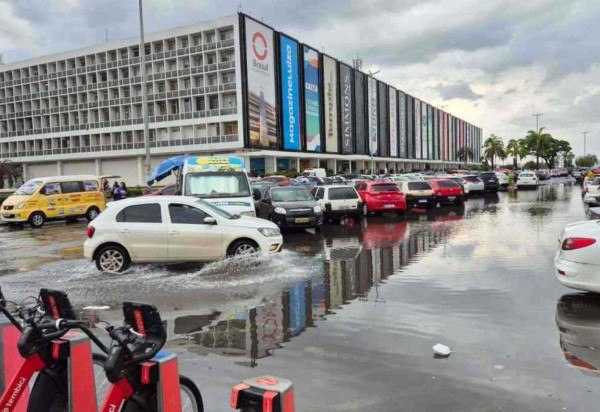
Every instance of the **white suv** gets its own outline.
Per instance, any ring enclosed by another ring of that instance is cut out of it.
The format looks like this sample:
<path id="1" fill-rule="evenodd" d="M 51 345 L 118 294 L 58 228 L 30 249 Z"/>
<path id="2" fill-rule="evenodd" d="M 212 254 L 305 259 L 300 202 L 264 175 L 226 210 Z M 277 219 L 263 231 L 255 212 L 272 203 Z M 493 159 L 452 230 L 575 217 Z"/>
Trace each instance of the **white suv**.
<path id="1" fill-rule="evenodd" d="M 356 217 L 360 217 L 362 212 L 362 202 L 357 191 L 354 187 L 347 185 L 329 185 L 313 187 L 311 193 L 322 209 L 326 218 L 338 218 L 350 216 Z"/>
<path id="2" fill-rule="evenodd" d="M 229 256 L 255 253 L 268 254 L 281 251 L 283 241 L 279 228 L 274 223 L 254 217 L 233 215 L 216 206 L 194 197 L 174 196 L 149 196 L 123 200 L 109 203 L 109 207 L 87 226 L 87 239 L 84 244 L 84 255 L 87 260 L 95 262 L 98 270 L 115 273 L 127 270 L 132 263 L 159 263 L 202 262 L 219 260 Z"/>

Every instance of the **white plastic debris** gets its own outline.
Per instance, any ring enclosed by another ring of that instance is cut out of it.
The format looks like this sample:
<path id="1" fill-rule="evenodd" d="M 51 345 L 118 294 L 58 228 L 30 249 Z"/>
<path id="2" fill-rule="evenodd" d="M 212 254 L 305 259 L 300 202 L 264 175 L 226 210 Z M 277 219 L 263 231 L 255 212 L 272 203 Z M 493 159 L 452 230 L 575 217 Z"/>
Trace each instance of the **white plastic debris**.
<path id="1" fill-rule="evenodd" d="M 444 344 L 438 343 L 432 347 L 433 350 L 436 355 L 445 357 L 449 356 L 452 352 L 450 348 Z"/>
<path id="2" fill-rule="evenodd" d="M 111 308 L 108 306 L 86 306 L 88 307 L 84 307 L 83 310 L 107 310 Z"/>

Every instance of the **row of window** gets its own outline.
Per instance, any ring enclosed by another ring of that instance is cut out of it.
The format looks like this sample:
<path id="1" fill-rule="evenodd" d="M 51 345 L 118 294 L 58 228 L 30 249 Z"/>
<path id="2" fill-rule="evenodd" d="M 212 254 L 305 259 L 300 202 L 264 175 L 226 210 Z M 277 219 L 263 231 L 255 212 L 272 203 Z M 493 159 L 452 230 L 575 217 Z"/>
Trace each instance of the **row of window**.
<path id="1" fill-rule="evenodd" d="M 117 214 L 116 221 L 122 223 L 162 223 L 162 216 L 160 204 L 141 204 L 127 207 Z M 192 206 L 183 204 L 169 204 L 168 209 L 171 224 L 187 224 L 200 225 L 207 224 L 203 221 L 208 217 L 213 217 L 201 210 Z"/>
<path id="2" fill-rule="evenodd" d="M 41 193 L 43 193 L 48 196 L 62 194 L 77 193 L 97 191 L 98 189 L 98 182 L 93 180 L 89 181 L 76 181 L 68 182 L 52 183 L 48 183 L 41 189 Z"/>

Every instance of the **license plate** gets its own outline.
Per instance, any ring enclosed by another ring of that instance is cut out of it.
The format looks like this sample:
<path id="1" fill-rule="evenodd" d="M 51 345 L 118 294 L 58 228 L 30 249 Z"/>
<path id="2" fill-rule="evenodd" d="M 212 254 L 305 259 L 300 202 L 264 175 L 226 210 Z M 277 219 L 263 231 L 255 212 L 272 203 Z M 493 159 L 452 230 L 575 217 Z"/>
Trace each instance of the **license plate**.
<path id="1" fill-rule="evenodd" d="M 393 208 L 396 206 L 393 204 L 386 204 L 385 203 L 384 208 Z"/>
<path id="2" fill-rule="evenodd" d="M 340 210 L 348 210 L 349 208 L 349 206 L 342 205 L 341 207 L 340 205 Z"/>
<path id="3" fill-rule="evenodd" d="M 449 201 L 453 201 L 457 198 L 453 196 L 449 197 L 448 198 Z"/>
<path id="4" fill-rule="evenodd" d="M 494 179 L 489 179 L 488 182 L 493 183 L 494 181 Z"/>
<path id="5" fill-rule="evenodd" d="M 308 223 L 310 220 L 310 218 L 295 218 L 295 223 Z"/>
<path id="6" fill-rule="evenodd" d="M 421 199 L 417 202 L 420 203 L 427 203 L 427 200 L 425 199 Z"/>

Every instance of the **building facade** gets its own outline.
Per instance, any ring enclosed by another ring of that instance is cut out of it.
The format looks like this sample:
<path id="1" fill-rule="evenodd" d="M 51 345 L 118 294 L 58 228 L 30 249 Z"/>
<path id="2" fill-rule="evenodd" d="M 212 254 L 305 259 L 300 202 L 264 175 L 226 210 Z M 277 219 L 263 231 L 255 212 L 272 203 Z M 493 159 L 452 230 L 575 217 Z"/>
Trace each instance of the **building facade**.
<path id="1" fill-rule="evenodd" d="M 405 94 L 242 14 L 147 35 L 142 53 L 137 39 L 104 44 L 0 66 L 0 162 L 22 163 L 24 179 L 52 175 L 79 174 L 118 175 L 129 184 L 144 184 L 146 176 L 141 74 L 142 54 L 146 66 L 150 144 L 153 166 L 175 154 L 237 154 L 245 157 L 252 169 L 261 174 L 284 169 L 300 170 L 309 167 L 325 167 L 336 171 L 367 169 L 373 165 L 377 169 L 409 170 L 457 165 L 456 149 L 465 145 L 473 148 L 473 162 L 478 162 L 479 129 Z M 425 106 L 423 126 L 414 109 L 420 103 Z M 450 140 L 455 140 L 453 153 Z"/>

